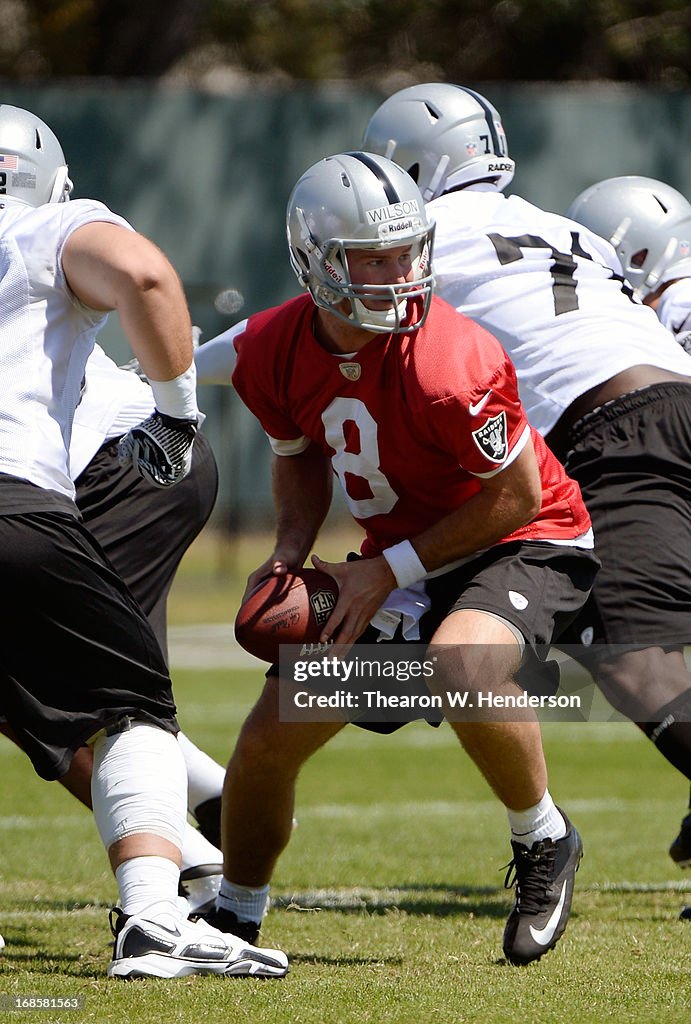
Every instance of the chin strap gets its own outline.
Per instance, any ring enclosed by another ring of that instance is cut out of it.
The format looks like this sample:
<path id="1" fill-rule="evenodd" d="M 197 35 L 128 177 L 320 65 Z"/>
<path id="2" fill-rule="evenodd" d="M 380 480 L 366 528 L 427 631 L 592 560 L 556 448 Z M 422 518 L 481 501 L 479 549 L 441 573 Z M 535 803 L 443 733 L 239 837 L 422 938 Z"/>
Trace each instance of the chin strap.
<path id="1" fill-rule="evenodd" d="M 405 318 L 407 311 L 407 299 L 403 299 L 395 306 L 379 310 L 372 310 L 368 308 L 357 298 L 352 298 L 353 313 L 351 317 L 355 324 L 371 324 L 382 329 L 391 330 L 397 327 Z"/>

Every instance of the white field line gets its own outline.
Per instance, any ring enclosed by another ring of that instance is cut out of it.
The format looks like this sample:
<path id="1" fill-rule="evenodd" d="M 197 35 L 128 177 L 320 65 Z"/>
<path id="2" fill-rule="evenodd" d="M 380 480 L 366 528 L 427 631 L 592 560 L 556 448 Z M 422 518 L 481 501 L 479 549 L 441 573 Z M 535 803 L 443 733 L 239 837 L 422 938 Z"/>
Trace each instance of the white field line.
<path id="1" fill-rule="evenodd" d="M 272 907 L 290 910 L 348 909 L 395 906 L 413 900 L 418 903 L 427 899 L 441 905 L 449 901 L 449 897 L 457 899 L 467 896 L 488 895 L 503 893 L 503 886 L 469 886 L 449 887 L 445 889 L 421 885 L 412 889 L 400 888 L 337 887 L 293 892 L 289 898 L 278 895 L 272 899 Z M 621 893 L 641 894 L 657 892 L 664 893 L 668 892 L 686 894 L 691 892 L 689 883 L 670 881 L 655 883 L 642 883 L 623 881 L 619 883 L 593 884 L 587 887 L 579 887 L 579 892 L 585 892 L 614 894 Z"/>
<path id="2" fill-rule="evenodd" d="M 390 801 L 367 804 L 348 802 L 299 805 L 297 812 L 300 820 L 350 820 L 363 822 L 372 822 L 387 818 L 415 819 L 447 817 L 463 819 L 486 815 L 501 814 L 501 808 L 497 800 L 488 799 L 473 801 Z M 91 829 L 93 821 L 85 811 L 82 815 L 16 815 L 0 816 L 0 831 L 43 828 L 68 829 L 83 826 Z M 641 799 L 575 799 L 568 802 L 568 810 L 574 814 L 600 814 L 623 813 L 649 808 L 649 800 L 643 796 Z"/>
<path id="3" fill-rule="evenodd" d="M 246 653 L 235 641 L 231 624 L 208 623 L 188 626 L 175 626 L 168 629 L 168 641 L 171 669 L 256 669 L 258 687 L 262 681 L 267 664 Z M 559 738 L 565 742 L 580 742 L 584 740 L 609 743 L 614 740 L 629 742 L 643 740 L 642 734 L 628 722 L 620 720 L 585 723 L 543 723 L 545 737 L 550 737 L 557 729 Z M 396 735 L 396 740 L 405 735 L 404 746 L 425 746 L 443 736 L 443 745 L 451 745 L 457 742 L 447 729 L 433 729 L 423 726 L 423 732 L 413 737 L 409 729 L 400 730 Z M 236 724 L 243 719 L 249 709 L 229 702 L 224 706 L 220 701 L 213 713 L 214 724 Z M 358 729 L 344 731 L 349 734 L 356 733 L 359 737 L 356 741 L 360 746 L 364 743 L 383 742 L 379 736 Z M 180 714 L 191 724 L 203 720 L 204 712 L 197 712 L 191 706 L 186 713 L 184 706 Z"/>
<path id="4" fill-rule="evenodd" d="M 479 895 L 490 896 L 503 893 L 502 886 L 463 886 L 443 888 L 420 885 L 413 888 L 363 887 L 333 887 L 291 892 L 289 895 L 275 894 L 272 899 L 272 908 L 290 911 L 347 910 L 398 906 L 412 900 L 418 903 L 425 900 L 443 905 L 452 900 L 461 900 L 466 896 L 475 898 Z M 669 881 L 649 883 L 623 880 L 619 882 L 594 883 L 578 889 L 582 893 L 604 894 L 631 894 L 674 893 L 685 896 L 691 893 L 691 882 Z M 7 924 L 23 921 L 42 921 L 86 914 L 102 916 L 111 904 L 95 902 L 70 909 L 54 910 L 32 909 L 13 910 L 3 910 L 3 921 Z"/>
<path id="5" fill-rule="evenodd" d="M 487 815 L 501 814 L 501 806 L 495 799 L 472 801 L 392 801 L 373 804 L 333 803 L 300 806 L 298 810 L 300 821 L 314 818 L 324 820 L 344 819 L 370 821 L 391 817 L 419 818 L 430 817 L 475 817 L 480 814 Z M 568 800 L 568 810 L 574 814 L 589 813 L 600 814 L 623 813 L 649 808 L 649 800 L 643 798 L 639 800 L 625 799 L 584 798 Z"/>
<path id="6" fill-rule="evenodd" d="M 56 828 L 68 830 L 84 825 L 92 831 L 94 826 L 92 817 L 85 809 L 83 814 L 77 815 L 18 815 L 0 816 L 0 830 L 14 830 L 42 828 L 53 832 Z"/>
<path id="7" fill-rule="evenodd" d="M 329 750 L 362 750 L 393 745 L 402 749 L 456 748 L 462 759 L 459 742 L 446 723 L 437 729 L 418 723 L 413 723 L 386 737 L 355 727 L 344 728 L 328 745 Z M 648 743 L 642 733 L 630 723 L 550 723 L 542 725 L 543 739 L 561 744 L 606 744 L 610 746 L 621 743 Z M 216 729 L 239 727 L 244 721 L 256 697 L 240 702 L 230 694 L 225 700 L 222 694 L 213 704 L 196 704 L 187 697 L 179 699 L 178 718 L 183 732 L 210 726 Z M 21 756 L 12 742 L 0 742 L 0 758 L 17 758 Z M 261 678 L 257 679 L 256 696 L 260 694 Z M 195 734 L 192 739 L 199 742 Z"/>
<path id="8" fill-rule="evenodd" d="M 169 627 L 168 632 L 169 659 L 172 669 L 179 668 L 255 668 L 262 673 L 268 666 L 243 650 L 234 639 L 232 623 L 226 624 L 201 624 L 190 626 Z"/>

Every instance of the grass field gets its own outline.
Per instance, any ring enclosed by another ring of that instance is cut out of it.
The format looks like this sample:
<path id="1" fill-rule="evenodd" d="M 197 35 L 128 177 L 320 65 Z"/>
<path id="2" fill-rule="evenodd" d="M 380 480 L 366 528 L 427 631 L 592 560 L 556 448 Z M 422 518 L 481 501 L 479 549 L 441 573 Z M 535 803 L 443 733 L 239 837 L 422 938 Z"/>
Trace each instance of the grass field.
<path id="1" fill-rule="evenodd" d="M 502 885 L 509 854 L 505 816 L 447 728 L 436 730 L 416 723 L 385 739 L 348 727 L 304 768 L 298 796 L 298 826 L 275 876 L 274 906 L 265 923 L 262 941 L 286 949 L 293 963 L 285 981 L 192 979 L 176 982 L 109 983 L 104 976 L 110 953 L 107 915 L 116 891 L 89 815 L 57 785 L 40 782 L 10 743 L 0 743 L 2 850 L 0 928 L 8 943 L 0 962 L 0 1020 L 48 1022 L 209 1022 L 222 1024 L 374 1024 L 562 1022 L 658 1022 L 686 1024 L 691 1020 L 691 925 L 676 920 L 680 907 L 691 900 L 691 880 L 673 865 L 665 852 L 683 812 L 686 786 L 629 724 L 547 725 L 544 738 L 551 766 L 551 789 L 582 831 L 586 853 L 579 875 L 571 923 L 564 939 L 541 963 L 519 970 L 506 965 L 501 953 L 502 929 L 512 898 Z M 191 738 L 220 760 L 226 760 L 243 717 L 262 684 L 260 670 L 173 671 L 181 723 Z M 174 621 L 188 620 L 190 596 L 198 587 L 207 614 L 229 617 L 229 583 L 214 595 L 198 564 L 183 571 L 187 597 L 175 596 Z M 81 1010 L 10 1011 L 7 996 L 82 997 Z"/>

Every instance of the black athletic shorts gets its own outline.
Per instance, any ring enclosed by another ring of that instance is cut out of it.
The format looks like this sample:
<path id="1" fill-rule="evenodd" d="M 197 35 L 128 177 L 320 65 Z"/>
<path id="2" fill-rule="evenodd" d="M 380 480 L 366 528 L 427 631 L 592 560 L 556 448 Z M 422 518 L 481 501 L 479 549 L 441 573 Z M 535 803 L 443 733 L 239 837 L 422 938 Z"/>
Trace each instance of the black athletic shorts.
<path id="1" fill-rule="evenodd" d="M 404 644 L 411 646 L 411 657 L 424 657 L 425 650 L 441 623 L 453 612 L 463 609 L 484 611 L 510 623 L 525 639 L 525 652 L 523 664 L 517 679 L 534 693 L 559 681 L 549 669 L 542 668 L 553 641 L 560 636 L 586 601 L 599 565 L 593 552 L 586 549 L 529 541 L 499 544 L 455 569 L 426 581 L 425 589 L 431 602 L 430 608 L 420 619 L 420 641 L 405 641 L 399 630 L 392 639 L 378 642 L 379 630 L 371 626 L 357 639 L 356 644 L 376 645 L 384 654 L 387 644 Z M 371 722 L 355 719 L 353 723 L 374 732 L 389 733 L 401 727 L 401 722 Z M 411 712 L 410 719 L 424 718 L 435 726 L 441 720 L 433 714 Z M 266 674 L 277 674 L 277 665 Z"/>
<path id="2" fill-rule="evenodd" d="M 569 431 L 564 452 L 558 452 L 570 476 L 578 481 L 593 524 L 597 552 L 602 564 L 590 599 L 561 640 L 565 643 L 592 645 L 593 660 L 629 649 L 691 643 L 691 384 L 671 382 L 653 385 L 615 399 L 577 421 Z"/>
<path id="3" fill-rule="evenodd" d="M 149 623 L 126 586 L 107 561 L 96 542 L 76 517 L 56 511 L 0 515 L 0 564 L 3 582 L 0 591 L 0 621 L 4 639 L 0 688 L 0 707 L 41 777 L 48 779 L 58 778 L 68 770 L 73 752 L 104 728 L 114 728 L 127 717 L 153 723 L 174 734 L 178 731 L 169 675 L 161 650 Z"/>
<path id="4" fill-rule="evenodd" d="M 167 656 L 166 601 L 174 576 L 184 553 L 206 523 L 213 509 L 218 489 L 218 471 L 209 441 L 199 432 L 194 439 L 191 472 L 176 486 L 164 489 L 153 487 L 132 468 L 124 469 L 119 465 L 117 454 L 118 439 L 103 445 L 76 481 L 76 501 L 86 526 L 93 535 L 148 617 L 163 651 Z"/>

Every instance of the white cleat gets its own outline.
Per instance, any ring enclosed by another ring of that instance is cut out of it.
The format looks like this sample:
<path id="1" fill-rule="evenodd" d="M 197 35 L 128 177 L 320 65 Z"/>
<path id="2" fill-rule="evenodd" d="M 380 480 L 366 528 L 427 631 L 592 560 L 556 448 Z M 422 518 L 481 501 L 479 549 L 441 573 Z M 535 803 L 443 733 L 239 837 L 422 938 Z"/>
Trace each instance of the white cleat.
<path id="1" fill-rule="evenodd" d="M 115 937 L 113 958 L 107 970 L 108 977 L 128 979 L 147 977 L 172 978 L 204 974 L 227 976 L 250 976 L 264 978 L 281 978 L 287 974 L 289 967 L 286 955 L 279 950 L 258 948 L 232 935 L 220 932 L 203 921 L 190 921 L 171 914 L 159 915 L 155 921 L 138 916 L 128 916 L 115 907 L 110 916 L 111 928 Z"/>

